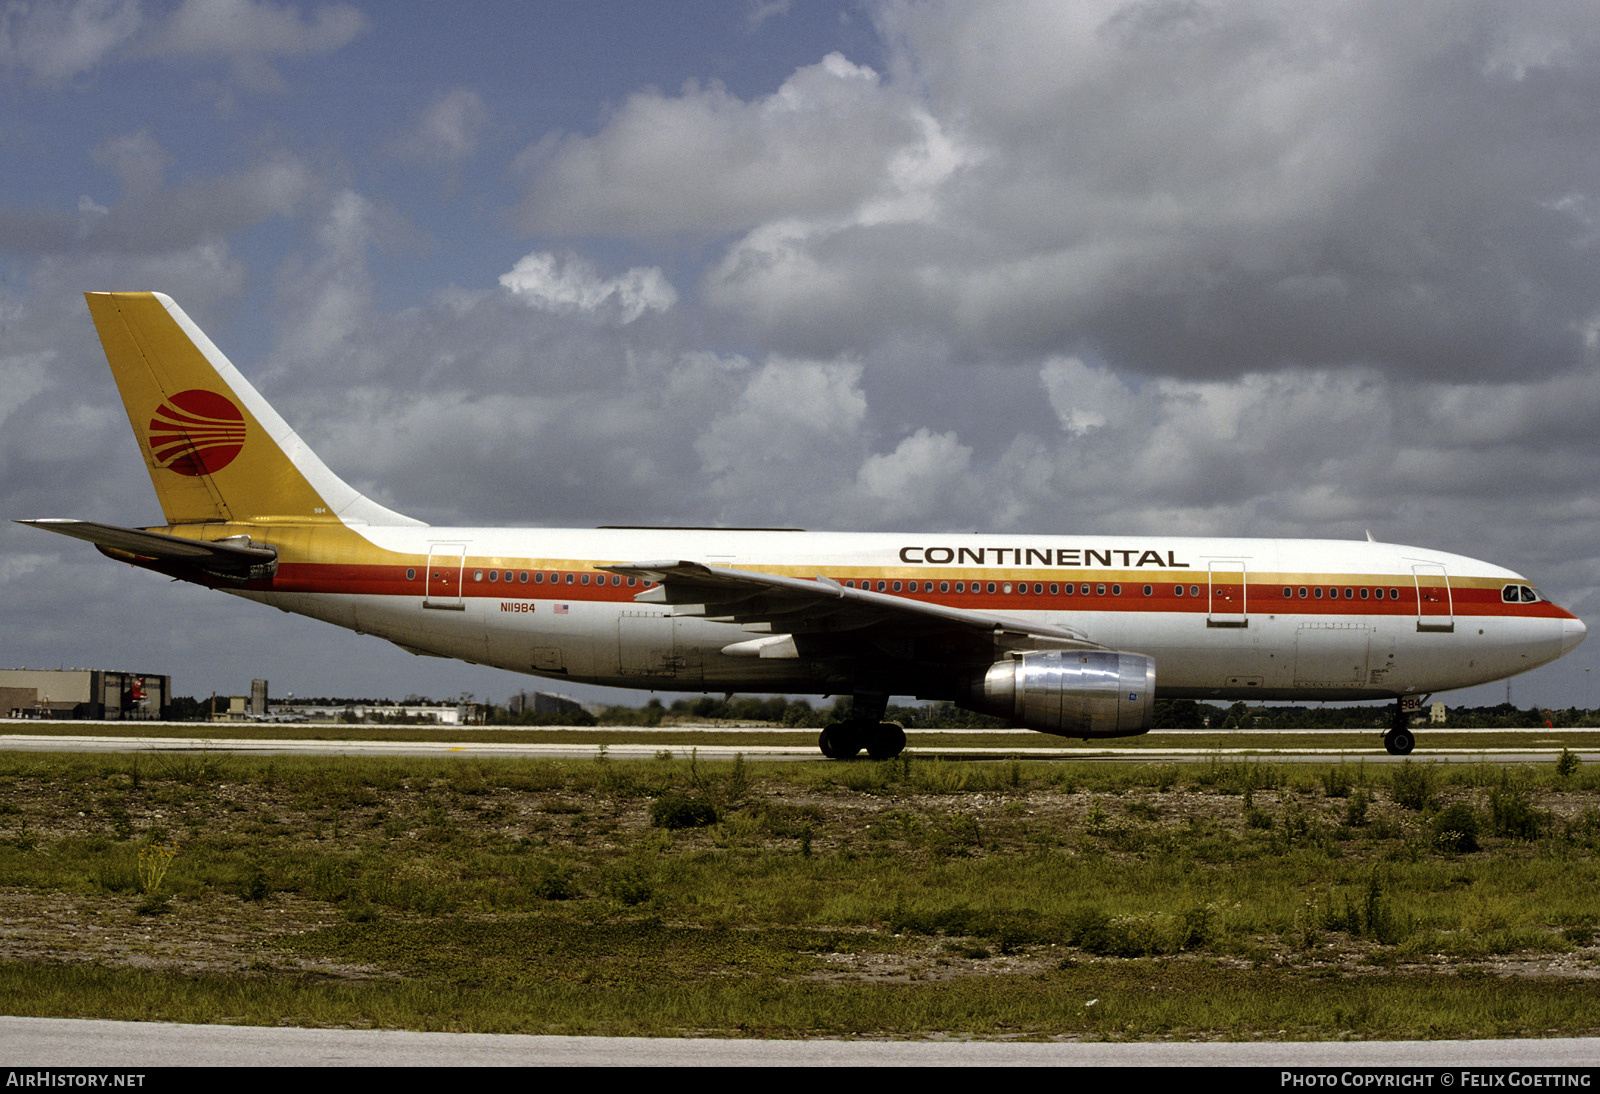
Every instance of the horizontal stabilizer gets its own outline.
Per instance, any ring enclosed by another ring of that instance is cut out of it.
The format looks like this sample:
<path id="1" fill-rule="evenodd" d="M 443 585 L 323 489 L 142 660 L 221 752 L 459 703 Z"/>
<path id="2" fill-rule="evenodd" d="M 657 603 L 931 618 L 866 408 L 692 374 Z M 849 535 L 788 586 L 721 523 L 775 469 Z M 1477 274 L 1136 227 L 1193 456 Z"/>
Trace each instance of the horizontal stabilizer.
<path id="1" fill-rule="evenodd" d="M 15 522 L 91 542 L 112 557 L 128 561 L 127 556 L 172 563 L 192 565 L 212 573 L 239 576 L 268 576 L 254 572 L 264 567 L 271 569 L 276 562 L 277 550 L 270 546 L 252 544 L 248 536 L 239 536 L 217 541 L 204 541 L 149 531 L 68 519 L 35 519 Z"/>

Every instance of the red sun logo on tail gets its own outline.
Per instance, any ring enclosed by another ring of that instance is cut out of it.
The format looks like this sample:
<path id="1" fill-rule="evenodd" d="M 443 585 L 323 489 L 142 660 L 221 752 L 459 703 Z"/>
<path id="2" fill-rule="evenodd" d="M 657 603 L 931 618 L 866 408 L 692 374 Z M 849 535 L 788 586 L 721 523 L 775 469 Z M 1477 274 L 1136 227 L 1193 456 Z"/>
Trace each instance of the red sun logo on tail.
<path id="1" fill-rule="evenodd" d="M 201 389 L 190 389 L 174 395 L 157 410 L 149 425 L 148 442 L 158 465 L 183 475 L 192 476 L 214 473 L 230 464 L 242 449 L 245 438 L 245 423 L 242 414 L 235 404 L 223 396 Z"/>

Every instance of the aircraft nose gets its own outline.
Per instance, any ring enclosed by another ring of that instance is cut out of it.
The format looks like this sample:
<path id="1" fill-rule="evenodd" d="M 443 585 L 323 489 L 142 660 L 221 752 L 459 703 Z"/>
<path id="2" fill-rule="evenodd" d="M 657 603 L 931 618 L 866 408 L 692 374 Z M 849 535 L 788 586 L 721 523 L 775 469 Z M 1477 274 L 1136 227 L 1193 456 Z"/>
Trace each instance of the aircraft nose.
<path id="1" fill-rule="evenodd" d="M 1587 630 L 1586 625 L 1579 619 L 1574 617 L 1563 620 L 1562 645 L 1562 651 L 1563 655 L 1573 649 L 1583 641 L 1586 636 Z"/>

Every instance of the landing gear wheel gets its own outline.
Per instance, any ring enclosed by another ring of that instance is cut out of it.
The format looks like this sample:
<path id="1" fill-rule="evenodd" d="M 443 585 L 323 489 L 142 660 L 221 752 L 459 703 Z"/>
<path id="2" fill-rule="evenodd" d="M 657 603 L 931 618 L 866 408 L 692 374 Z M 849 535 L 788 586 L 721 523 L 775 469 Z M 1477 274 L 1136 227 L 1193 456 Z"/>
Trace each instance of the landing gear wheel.
<path id="1" fill-rule="evenodd" d="M 854 726 L 844 723 L 831 723 L 819 734 L 818 745 L 823 754 L 830 759 L 852 759 L 862 750 L 861 735 Z"/>
<path id="2" fill-rule="evenodd" d="M 839 758 L 834 749 L 833 739 L 829 728 L 825 728 L 819 733 L 818 742 L 819 749 L 825 758 L 832 759 Z"/>
<path id="3" fill-rule="evenodd" d="M 898 723 L 879 723 L 868 730 L 866 742 L 866 749 L 869 757 L 875 760 L 889 760 L 898 756 L 905 749 L 906 737 L 903 729 Z"/>
<path id="4" fill-rule="evenodd" d="M 1411 753 L 1415 745 L 1415 737 L 1408 729 L 1392 729 L 1384 735 L 1384 742 L 1386 750 L 1393 755 L 1405 756 Z"/>

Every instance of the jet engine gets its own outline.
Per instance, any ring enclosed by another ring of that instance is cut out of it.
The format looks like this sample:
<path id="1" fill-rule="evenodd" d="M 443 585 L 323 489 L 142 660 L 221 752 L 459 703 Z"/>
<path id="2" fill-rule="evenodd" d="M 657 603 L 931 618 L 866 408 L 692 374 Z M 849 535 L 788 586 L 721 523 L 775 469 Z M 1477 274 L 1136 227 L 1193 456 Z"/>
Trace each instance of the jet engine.
<path id="1" fill-rule="evenodd" d="M 1093 650 L 1023 652 L 991 665 L 982 678 L 973 681 L 966 706 L 1038 731 L 1081 738 L 1131 736 L 1149 731 L 1153 720 L 1156 672 L 1153 658 L 1135 653 Z"/>

